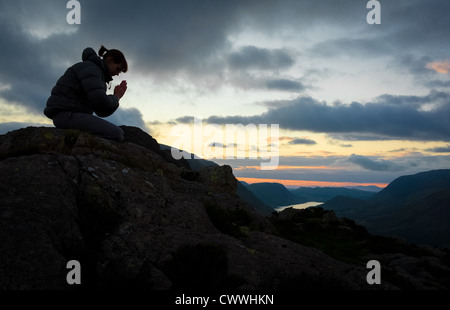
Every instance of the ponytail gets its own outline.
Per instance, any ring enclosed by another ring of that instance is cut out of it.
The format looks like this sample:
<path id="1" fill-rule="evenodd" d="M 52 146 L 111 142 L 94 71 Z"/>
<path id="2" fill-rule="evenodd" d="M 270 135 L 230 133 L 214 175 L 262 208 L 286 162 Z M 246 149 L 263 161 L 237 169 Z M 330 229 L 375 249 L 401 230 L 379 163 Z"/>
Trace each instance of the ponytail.
<path id="1" fill-rule="evenodd" d="M 108 49 L 102 45 L 98 52 L 99 56 L 106 60 L 108 58 L 112 58 L 113 62 L 117 64 L 121 64 L 123 67 L 122 73 L 123 71 L 123 73 L 127 72 L 128 68 L 128 65 L 126 60 L 125 57 L 121 51 L 114 49 Z"/>
<path id="2" fill-rule="evenodd" d="M 101 47 L 98 52 L 98 54 L 101 58 L 102 57 L 106 54 L 105 53 L 109 52 L 108 51 L 108 49 L 102 45 L 101 46 Z"/>

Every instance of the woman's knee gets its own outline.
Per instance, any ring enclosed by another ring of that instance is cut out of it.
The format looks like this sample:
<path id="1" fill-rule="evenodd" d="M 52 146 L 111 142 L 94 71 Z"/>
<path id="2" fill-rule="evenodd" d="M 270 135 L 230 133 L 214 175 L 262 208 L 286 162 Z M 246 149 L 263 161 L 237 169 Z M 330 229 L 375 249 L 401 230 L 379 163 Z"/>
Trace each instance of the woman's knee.
<path id="1" fill-rule="evenodd" d="M 57 128 L 66 129 L 70 128 L 70 119 L 71 117 L 69 112 L 61 112 L 54 116 L 52 120 L 55 127 Z"/>
<path id="2" fill-rule="evenodd" d="M 105 128 L 101 129 L 100 129 L 95 133 L 97 134 L 103 138 L 120 142 L 124 142 L 124 134 L 123 130 L 119 127 L 113 124 L 109 123 Z"/>

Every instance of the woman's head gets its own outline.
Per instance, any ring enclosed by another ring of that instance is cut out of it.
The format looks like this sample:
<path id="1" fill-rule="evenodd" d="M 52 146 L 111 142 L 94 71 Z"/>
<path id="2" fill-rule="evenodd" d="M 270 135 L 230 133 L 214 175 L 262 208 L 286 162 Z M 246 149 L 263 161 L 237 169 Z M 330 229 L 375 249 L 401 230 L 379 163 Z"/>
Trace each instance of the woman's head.
<path id="1" fill-rule="evenodd" d="M 99 56 L 103 58 L 108 68 L 111 75 L 112 76 L 119 75 L 119 73 L 123 72 L 123 73 L 127 72 L 128 68 L 128 65 L 124 55 L 119 50 L 113 49 L 108 50 L 102 45 L 98 53 Z"/>

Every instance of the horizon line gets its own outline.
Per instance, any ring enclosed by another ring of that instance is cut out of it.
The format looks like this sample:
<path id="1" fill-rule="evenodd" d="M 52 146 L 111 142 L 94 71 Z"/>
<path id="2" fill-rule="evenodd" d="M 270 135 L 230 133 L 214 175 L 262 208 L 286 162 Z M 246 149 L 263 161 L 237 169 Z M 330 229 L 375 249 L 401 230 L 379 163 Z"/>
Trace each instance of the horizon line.
<path id="1" fill-rule="evenodd" d="M 317 181 L 298 180 L 282 179 L 275 179 L 261 178 L 239 177 L 235 178 L 241 181 L 251 184 L 256 183 L 266 183 L 264 182 L 273 183 L 279 183 L 285 186 L 290 188 L 297 187 L 336 187 L 359 186 L 374 186 L 378 187 L 382 189 L 386 187 L 389 183 L 376 183 L 372 182 L 368 183 L 360 182 L 339 182 Z"/>

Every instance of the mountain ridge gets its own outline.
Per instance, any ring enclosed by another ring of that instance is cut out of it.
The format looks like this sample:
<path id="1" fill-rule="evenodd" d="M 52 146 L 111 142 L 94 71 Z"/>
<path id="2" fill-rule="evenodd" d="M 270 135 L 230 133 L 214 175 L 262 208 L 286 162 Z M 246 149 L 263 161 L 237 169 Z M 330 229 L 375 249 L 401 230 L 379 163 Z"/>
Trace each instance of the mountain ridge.
<path id="1" fill-rule="evenodd" d="M 324 202 L 333 198 L 337 196 L 344 196 L 362 199 L 368 199 L 372 197 L 375 193 L 370 191 L 366 191 L 358 189 L 352 189 L 344 187 L 316 187 L 312 188 L 308 187 L 301 187 L 292 191 L 295 195 L 303 200 L 307 201 L 311 201 Z"/>
<path id="2" fill-rule="evenodd" d="M 280 206 L 285 206 L 300 203 L 307 202 L 297 197 L 283 185 L 281 183 L 267 182 L 262 182 L 260 183 L 255 183 L 247 185 L 246 188 L 248 189 L 258 198 L 264 203 L 272 208 Z"/>
<path id="3" fill-rule="evenodd" d="M 326 209 L 335 211 L 338 216 L 348 217 L 365 226 L 373 233 L 404 238 L 410 242 L 428 244 L 443 247 L 450 247 L 450 205 L 450 169 L 438 169 L 402 176 L 394 180 L 384 189 L 366 201 L 350 199 L 343 197 L 334 198 L 321 205 Z"/>
<path id="4" fill-rule="evenodd" d="M 259 183 L 245 184 L 245 187 L 251 191 L 255 196 L 265 204 L 273 208 L 298 204 L 309 202 L 324 202 L 338 196 L 345 196 L 363 199 L 368 199 L 375 195 L 375 191 L 366 191 L 359 189 L 352 189 L 344 187 L 301 187 L 294 189 L 288 189 L 283 184 L 275 182 L 261 182 Z"/>

